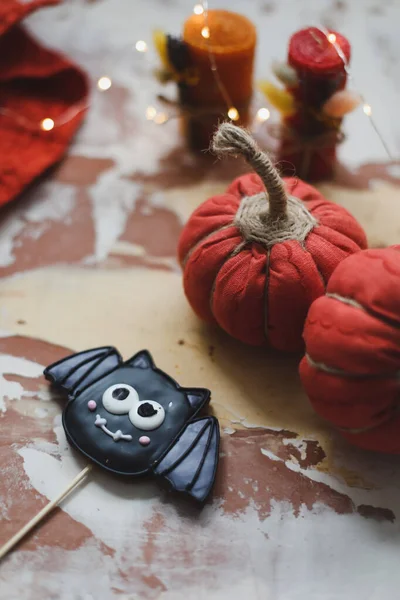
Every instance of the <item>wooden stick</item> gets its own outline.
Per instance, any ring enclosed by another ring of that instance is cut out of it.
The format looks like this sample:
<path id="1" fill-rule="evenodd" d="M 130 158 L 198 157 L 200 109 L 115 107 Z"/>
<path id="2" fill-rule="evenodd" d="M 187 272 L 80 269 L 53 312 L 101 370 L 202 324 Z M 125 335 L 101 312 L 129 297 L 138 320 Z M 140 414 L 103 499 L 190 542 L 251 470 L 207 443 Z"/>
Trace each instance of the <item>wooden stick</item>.
<path id="1" fill-rule="evenodd" d="M 24 526 L 7 542 L 0 548 L 0 560 L 27 534 L 49 513 L 77 486 L 81 483 L 86 476 L 92 469 L 92 465 L 90 464 L 85 467 L 56 498 L 50 502 L 34 517 Z"/>

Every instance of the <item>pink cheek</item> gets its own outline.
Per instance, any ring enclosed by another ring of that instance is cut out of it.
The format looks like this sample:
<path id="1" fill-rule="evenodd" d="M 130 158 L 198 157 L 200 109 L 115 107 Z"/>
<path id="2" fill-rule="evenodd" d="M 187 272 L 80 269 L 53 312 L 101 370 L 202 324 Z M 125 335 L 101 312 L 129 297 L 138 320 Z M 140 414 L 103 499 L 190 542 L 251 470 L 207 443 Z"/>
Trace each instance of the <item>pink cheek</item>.
<path id="1" fill-rule="evenodd" d="M 94 400 L 90 400 L 87 405 L 89 410 L 92 411 L 96 410 L 97 404 Z"/>
<path id="2" fill-rule="evenodd" d="M 139 442 L 142 446 L 146 446 L 150 444 L 150 438 L 147 436 L 142 436 L 139 438 Z"/>

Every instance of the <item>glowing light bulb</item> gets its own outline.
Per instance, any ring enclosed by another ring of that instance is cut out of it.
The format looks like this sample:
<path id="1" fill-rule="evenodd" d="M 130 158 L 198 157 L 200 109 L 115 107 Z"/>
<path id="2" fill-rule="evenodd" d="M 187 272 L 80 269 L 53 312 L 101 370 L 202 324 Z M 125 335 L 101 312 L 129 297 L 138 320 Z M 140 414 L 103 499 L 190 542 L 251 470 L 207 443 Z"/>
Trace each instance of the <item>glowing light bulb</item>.
<path id="1" fill-rule="evenodd" d="M 239 114 L 236 108 L 234 107 L 230 107 L 227 113 L 227 114 L 230 120 L 237 121 L 239 118 Z"/>
<path id="2" fill-rule="evenodd" d="M 210 36 L 210 31 L 209 27 L 206 26 L 202 28 L 201 33 L 202 37 L 206 39 L 208 39 Z"/>
<path id="3" fill-rule="evenodd" d="M 364 104 L 363 106 L 363 110 L 364 112 L 367 116 L 371 116 L 372 114 L 372 107 L 368 104 Z"/>
<path id="4" fill-rule="evenodd" d="M 335 43 L 337 38 L 336 39 L 336 35 L 333 33 L 329 33 L 327 37 L 328 41 L 332 44 L 334 44 Z"/>
<path id="5" fill-rule="evenodd" d="M 54 128 L 55 124 L 53 119 L 49 118 L 46 118 L 42 120 L 40 125 L 42 130 L 45 131 L 50 131 Z"/>
<path id="6" fill-rule="evenodd" d="M 149 120 L 153 120 L 155 117 L 157 113 L 156 109 L 152 106 L 148 106 L 146 110 L 146 119 Z"/>
<path id="7" fill-rule="evenodd" d="M 263 122 L 269 119 L 270 117 L 270 112 L 268 109 L 268 108 L 263 107 L 258 110 L 257 113 L 256 117 L 259 122 Z"/>
<path id="8" fill-rule="evenodd" d="M 99 79 L 97 83 L 98 88 L 102 91 L 104 91 L 108 90 L 112 86 L 112 82 L 110 78 L 105 76 L 104 76 L 100 78 Z"/>
<path id="9" fill-rule="evenodd" d="M 202 5 L 200 4 L 196 4 L 193 9 L 194 14 L 198 15 L 202 15 L 204 13 L 204 9 Z"/>
<path id="10" fill-rule="evenodd" d="M 139 52 L 143 53 L 146 52 L 148 48 L 146 42 L 142 40 L 138 40 L 135 45 L 135 49 Z"/>

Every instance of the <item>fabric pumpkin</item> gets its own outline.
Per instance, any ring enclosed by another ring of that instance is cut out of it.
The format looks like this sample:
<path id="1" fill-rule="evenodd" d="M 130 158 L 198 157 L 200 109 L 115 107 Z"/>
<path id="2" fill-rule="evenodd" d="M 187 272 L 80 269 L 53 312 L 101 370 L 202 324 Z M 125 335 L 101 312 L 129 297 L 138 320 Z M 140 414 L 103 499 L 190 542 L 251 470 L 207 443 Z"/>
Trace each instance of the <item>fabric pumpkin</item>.
<path id="1" fill-rule="evenodd" d="M 329 281 L 326 295 L 316 300 L 310 308 L 304 331 L 306 354 L 300 365 L 301 380 L 315 410 L 323 417 L 339 428 L 344 436 L 352 443 L 367 449 L 396 453 L 400 453 L 400 414 L 398 410 L 400 395 L 400 245 L 388 248 L 366 250 L 348 258 L 340 264 Z"/>
<path id="2" fill-rule="evenodd" d="M 286 351 L 297 351 L 303 348 L 302 333 L 308 309 L 314 300 L 325 293 L 326 284 L 335 268 L 344 258 L 366 247 L 366 236 L 359 224 L 345 209 L 328 201 L 313 187 L 295 178 L 281 179 L 265 153 L 261 152 L 252 137 L 244 130 L 228 123 L 223 123 L 214 137 L 213 148 L 218 155 L 243 155 L 256 172 L 237 178 L 228 188 L 225 194 L 212 197 L 199 206 L 191 216 L 180 237 L 178 252 L 184 275 L 184 289 L 191 306 L 199 317 L 209 322 L 216 322 L 232 336 L 248 344 L 261 345 L 268 343 L 275 348 Z"/>

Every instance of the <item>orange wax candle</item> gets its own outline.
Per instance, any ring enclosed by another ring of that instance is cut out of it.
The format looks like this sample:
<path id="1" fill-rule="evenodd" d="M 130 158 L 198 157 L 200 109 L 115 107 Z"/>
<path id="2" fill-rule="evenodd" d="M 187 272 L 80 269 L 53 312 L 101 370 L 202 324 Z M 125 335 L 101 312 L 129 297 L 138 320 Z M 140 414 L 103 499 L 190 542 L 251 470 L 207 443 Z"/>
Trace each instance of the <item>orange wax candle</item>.
<path id="1" fill-rule="evenodd" d="M 253 86 L 253 70 L 256 39 L 256 30 L 253 24 L 245 17 L 239 14 L 222 10 L 209 10 L 207 18 L 203 15 L 192 15 L 184 24 L 183 39 L 187 46 L 191 62 L 197 79 L 185 89 L 185 103 L 197 110 L 192 112 L 204 115 L 190 118 L 192 133 L 197 140 L 192 140 L 196 146 L 208 147 L 209 138 L 221 116 L 226 118 L 229 107 L 236 108 L 239 114 L 239 123 L 245 125 L 248 120 L 249 108 Z M 212 64 L 210 60 L 210 52 L 213 55 L 217 72 L 212 70 Z M 223 84 L 218 86 L 218 80 Z"/>
<path id="2" fill-rule="evenodd" d="M 232 105 L 236 107 L 247 103 L 252 95 L 253 68 L 256 39 L 256 31 L 254 25 L 245 17 L 239 14 L 222 10 L 210 10 L 206 21 L 203 15 L 192 15 L 184 24 L 183 39 L 189 49 L 190 57 L 199 77 L 198 83 L 190 87 L 189 97 L 194 104 L 205 106 L 220 106 L 225 104 L 225 100 L 222 96 L 211 69 L 209 51 L 213 53 L 220 78 L 232 101 Z M 205 38 L 202 34 L 207 26 L 209 31 L 209 37 Z"/>

